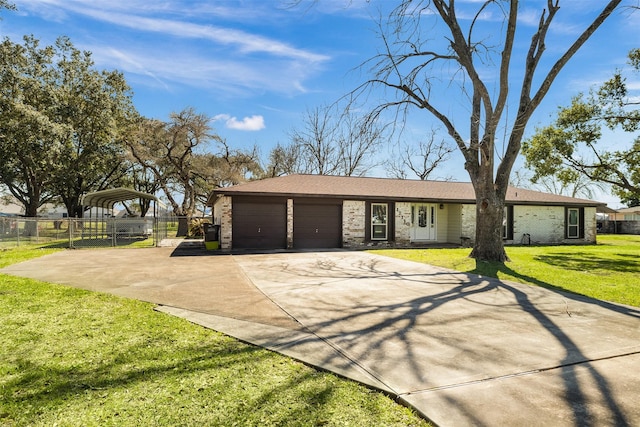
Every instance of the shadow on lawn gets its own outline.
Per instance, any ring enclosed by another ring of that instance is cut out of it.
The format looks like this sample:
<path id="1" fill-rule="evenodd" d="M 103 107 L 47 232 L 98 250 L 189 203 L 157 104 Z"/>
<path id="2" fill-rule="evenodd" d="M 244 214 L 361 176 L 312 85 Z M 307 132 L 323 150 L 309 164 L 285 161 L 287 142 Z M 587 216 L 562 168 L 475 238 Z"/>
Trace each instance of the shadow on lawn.
<path id="1" fill-rule="evenodd" d="M 313 369 L 298 369 L 280 376 L 277 356 L 260 348 L 243 344 L 225 337 L 232 344 L 224 345 L 218 342 L 181 347 L 174 350 L 172 345 L 158 347 L 151 341 L 144 346 L 125 346 L 115 343 L 105 343 L 105 347 L 116 346 L 119 351 L 106 354 L 104 359 L 96 363 L 84 362 L 80 360 L 57 364 L 34 361 L 27 353 L 11 361 L 17 372 L 5 381 L 0 391 L 0 401 L 7 405 L 0 409 L 0 424 L 15 421 L 17 426 L 54 422 L 57 413 L 75 411 L 79 419 L 107 424 L 154 423 L 160 416 L 166 425 L 190 424 L 198 420 L 206 425 L 259 425 L 264 421 L 274 425 L 294 425 L 303 420 L 322 419 L 327 416 L 324 405 L 337 403 L 333 396 L 336 392 L 335 383 L 323 380 Z M 290 363 L 284 363 L 283 368 L 289 369 Z M 184 418 L 187 413 L 194 419 Z"/>
<path id="2" fill-rule="evenodd" d="M 640 273 L 640 259 L 636 255 L 626 254 L 618 254 L 614 257 L 603 257 L 591 253 L 581 252 L 576 252 L 569 254 L 559 254 L 539 255 L 534 257 L 535 260 L 551 265 L 558 266 L 577 271 L 588 271 L 593 272 L 601 270 L 606 271 L 617 271 L 631 273 Z"/>

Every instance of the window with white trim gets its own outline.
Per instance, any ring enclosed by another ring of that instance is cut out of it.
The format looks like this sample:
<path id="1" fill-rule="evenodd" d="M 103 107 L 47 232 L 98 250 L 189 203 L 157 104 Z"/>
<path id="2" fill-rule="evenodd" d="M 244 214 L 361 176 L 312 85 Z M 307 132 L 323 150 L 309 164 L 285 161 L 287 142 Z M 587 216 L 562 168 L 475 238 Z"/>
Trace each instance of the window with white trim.
<path id="1" fill-rule="evenodd" d="M 371 203 L 371 240 L 387 240 L 388 230 L 388 205 L 384 203 Z"/>
<path id="2" fill-rule="evenodd" d="M 579 227 L 580 229 L 580 212 L 578 208 L 567 208 L 567 238 L 579 238 L 580 236 Z"/>

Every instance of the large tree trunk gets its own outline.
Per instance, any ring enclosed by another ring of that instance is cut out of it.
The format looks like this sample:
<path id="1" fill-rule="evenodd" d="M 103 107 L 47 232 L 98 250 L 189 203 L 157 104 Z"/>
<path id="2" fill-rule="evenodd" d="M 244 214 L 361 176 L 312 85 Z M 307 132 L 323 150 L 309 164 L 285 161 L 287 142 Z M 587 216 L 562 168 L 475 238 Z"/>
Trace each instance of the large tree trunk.
<path id="1" fill-rule="evenodd" d="M 504 209 L 504 196 L 500 196 L 500 192 L 494 189 L 492 184 L 490 185 L 476 186 L 476 233 L 473 250 L 469 256 L 480 261 L 491 261 L 504 262 L 509 260 L 504 248 L 502 232 Z"/>
<path id="2" fill-rule="evenodd" d="M 37 216 L 39 205 L 37 201 L 39 199 L 39 195 L 36 195 L 37 199 L 32 197 L 25 206 L 25 217 L 29 218 L 36 218 Z M 34 220 L 27 220 L 24 227 L 23 236 L 28 237 L 33 236 L 37 236 L 37 222 Z"/>
<path id="3" fill-rule="evenodd" d="M 39 205 L 36 198 L 30 198 L 28 202 L 24 205 L 25 209 L 25 217 L 33 218 L 37 217 Z"/>
<path id="4" fill-rule="evenodd" d="M 189 226 L 190 218 L 186 216 L 182 216 L 178 217 L 178 228 L 176 233 L 176 237 L 183 237 L 188 235 Z"/>

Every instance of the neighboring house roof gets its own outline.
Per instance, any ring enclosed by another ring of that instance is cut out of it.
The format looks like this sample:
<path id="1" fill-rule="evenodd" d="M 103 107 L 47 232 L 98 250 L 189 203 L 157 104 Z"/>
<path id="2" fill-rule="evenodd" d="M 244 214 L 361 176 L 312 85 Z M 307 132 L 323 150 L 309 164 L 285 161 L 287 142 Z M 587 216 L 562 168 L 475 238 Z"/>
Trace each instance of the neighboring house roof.
<path id="1" fill-rule="evenodd" d="M 636 207 L 622 208 L 617 210 L 617 213 L 624 214 L 640 214 L 640 206 L 638 206 Z"/>
<path id="2" fill-rule="evenodd" d="M 9 204 L 4 204 L 0 205 L 0 213 L 2 213 L 8 215 L 22 215 L 24 212 L 24 207 L 18 204 L 14 203 L 7 203 Z"/>
<path id="3" fill-rule="evenodd" d="M 603 205 L 604 206 L 598 206 L 597 211 L 598 213 L 609 214 L 614 214 L 618 212 L 617 210 L 613 209 Z"/>
<path id="4" fill-rule="evenodd" d="M 320 197 L 355 199 L 374 199 L 404 201 L 424 201 L 458 203 L 475 203 L 475 194 L 472 184 L 467 182 L 435 181 L 405 180 L 385 178 L 349 177 L 322 175 L 289 175 L 285 176 L 249 182 L 226 188 L 215 189 L 212 196 L 275 196 L 292 198 L 297 197 Z M 563 196 L 531 190 L 509 187 L 506 197 L 507 203 L 514 204 L 580 206 L 600 206 L 605 204 L 600 202 Z M 210 199 L 208 203 L 213 204 L 216 199 Z"/>

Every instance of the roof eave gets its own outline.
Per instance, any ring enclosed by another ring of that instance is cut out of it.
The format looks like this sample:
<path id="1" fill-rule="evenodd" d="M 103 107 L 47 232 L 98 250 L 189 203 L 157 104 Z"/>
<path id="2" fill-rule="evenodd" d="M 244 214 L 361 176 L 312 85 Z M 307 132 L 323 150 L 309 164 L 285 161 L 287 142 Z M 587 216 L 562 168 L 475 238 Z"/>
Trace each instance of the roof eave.
<path id="1" fill-rule="evenodd" d="M 255 197 L 307 198 L 328 199 L 357 200 L 372 200 L 397 201 L 416 202 L 439 203 L 475 204 L 475 199 L 465 198 L 425 198 L 401 196 L 395 197 L 390 196 L 372 195 L 329 194 L 314 194 L 302 193 L 280 192 L 259 192 L 241 191 L 237 192 L 233 191 L 216 190 L 213 194 L 218 197 L 228 196 Z M 590 201 L 546 201 L 518 200 L 508 199 L 505 204 L 539 206 L 563 206 L 592 207 L 605 206 L 605 203 Z M 210 207 L 216 202 L 211 196 L 209 204 Z"/>

